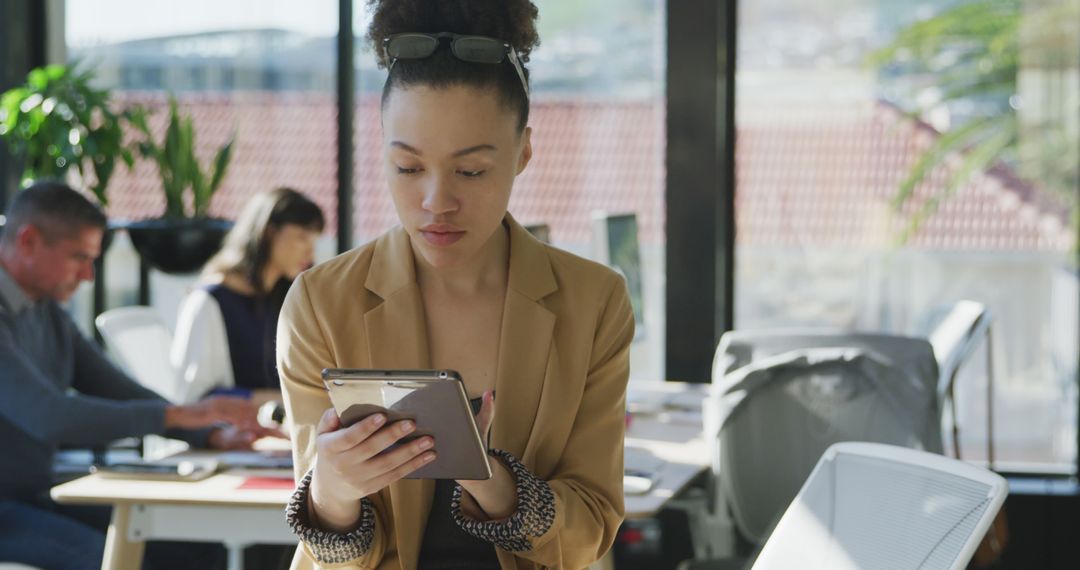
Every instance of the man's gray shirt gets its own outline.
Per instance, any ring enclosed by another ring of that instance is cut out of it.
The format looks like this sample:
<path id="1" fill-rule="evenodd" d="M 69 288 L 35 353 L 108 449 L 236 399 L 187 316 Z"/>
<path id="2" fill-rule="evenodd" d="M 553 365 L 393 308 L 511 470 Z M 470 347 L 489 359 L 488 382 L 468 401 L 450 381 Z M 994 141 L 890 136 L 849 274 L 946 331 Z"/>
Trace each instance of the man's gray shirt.
<path id="1" fill-rule="evenodd" d="M 95 344 L 84 338 L 66 311 L 54 301 L 31 301 L 5 269 L 0 266 L 0 498 L 30 498 L 51 488 L 53 457 L 59 444 L 94 446 L 125 437 L 163 433 L 166 401 L 113 366 Z M 169 434 L 204 445 L 208 431 Z"/>

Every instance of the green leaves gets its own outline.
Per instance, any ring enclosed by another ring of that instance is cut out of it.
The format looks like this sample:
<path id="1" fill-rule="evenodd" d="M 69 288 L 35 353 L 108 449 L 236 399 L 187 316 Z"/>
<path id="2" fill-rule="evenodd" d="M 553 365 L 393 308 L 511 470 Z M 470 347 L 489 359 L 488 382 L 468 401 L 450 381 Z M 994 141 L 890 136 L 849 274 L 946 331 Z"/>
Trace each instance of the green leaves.
<path id="1" fill-rule="evenodd" d="M 155 162 L 159 172 L 166 201 L 165 217 L 180 218 L 205 216 L 213 195 L 221 184 L 230 162 L 235 136 L 219 149 L 212 163 L 212 170 L 205 172 L 195 152 L 196 142 L 194 125 L 191 118 L 181 115 L 175 99 L 170 98 L 168 126 L 160 144 L 155 141 L 147 121 L 145 111 L 132 112 L 130 123 L 145 136 L 138 144 L 140 155 Z M 191 192 L 191 209 L 190 213 L 185 203 L 185 194 Z"/>
<path id="2" fill-rule="evenodd" d="M 218 150 L 208 171 L 204 171 L 196 155 L 195 129 L 191 118 L 180 114 L 175 99 L 170 99 L 168 125 L 161 143 L 157 143 L 150 128 L 146 109 L 136 105 L 118 112 L 109 107 L 109 91 L 93 87 L 94 73 L 92 69 L 82 70 L 76 62 L 70 66 L 51 65 L 31 70 L 25 84 L 0 94 L 0 138 L 26 163 L 22 178 L 24 184 L 43 178 L 63 179 L 70 168 L 75 168 L 83 180 L 91 183 L 90 188 L 102 206 L 107 206 L 106 190 L 119 160 L 130 169 L 134 164 L 137 154 L 154 162 L 159 171 L 166 200 L 166 217 L 206 216 L 211 199 L 222 183 L 231 160 L 234 136 Z M 125 145 L 125 124 L 143 136 Z M 192 196 L 186 201 L 184 196 L 190 191 Z"/>
<path id="3" fill-rule="evenodd" d="M 1007 101 L 1016 93 L 1019 64 L 1019 43 L 1021 19 L 1021 0 L 974 0 L 951 7 L 931 18 L 915 23 L 900 31 L 894 41 L 870 55 L 866 61 L 873 66 L 882 67 L 895 64 L 912 73 L 931 73 L 941 94 L 936 104 L 965 101 L 998 102 L 997 110 L 987 116 L 973 118 L 943 134 L 921 155 L 899 186 L 892 202 L 894 210 L 899 212 L 913 199 L 916 186 L 926 180 L 936 168 L 960 158 L 943 187 L 917 207 L 897 237 L 898 246 L 906 243 L 943 202 L 970 180 L 972 176 L 1015 154 L 1018 138 L 1015 114 Z"/>
<path id="4" fill-rule="evenodd" d="M 123 115 L 118 115 L 109 108 L 109 92 L 91 87 L 94 77 L 93 70 L 80 71 L 77 63 L 70 66 L 51 65 L 35 69 L 28 74 L 26 84 L 12 89 L 0 96 L 0 136 L 14 153 L 26 160 L 22 178 L 25 183 L 40 178 L 64 178 L 69 169 L 75 168 L 83 180 L 94 180 L 90 188 L 103 206 L 107 205 L 106 189 L 119 157 L 129 168 L 132 164 L 130 152 L 123 143 Z"/>
<path id="5" fill-rule="evenodd" d="M 892 43 L 871 54 L 867 63 L 895 72 L 930 75 L 940 94 L 934 105 L 979 103 L 989 110 L 945 132 L 922 154 L 897 189 L 892 205 L 896 211 L 911 211 L 907 222 L 900 228 L 896 239 L 898 246 L 907 242 L 943 203 L 978 173 L 1001 163 L 1011 166 L 1073 211 L 1069 222 L 1074 229 L 1080 224 L 1080 202 L 1075 189 L 1080 180 L 1080 147 L 1074 134 L 1075 102 L 1052 100 L 1056 89 L 1068 94 L 1069 77 L 1075 77 L 1075 26 L 1080 14 L 1080 1 L 1029 2 L 1021 0 L 969 0 L 901 30 Z M 928 178 L 935 169 L 947 163 L 949 176 L 933 195 L 913 206 L 916 186 Z M 1024 93 L 1025 99 L 1041 93 L 1043 100 L 1024 101 L 1017 92 L 1020 75 L 1044 83 Z M 1036 105 L 1037 109 L 1018 118 L 1017 111 L 1026 105 Z M 1057 79 L 1067 87 L 1052 87 Z"/>

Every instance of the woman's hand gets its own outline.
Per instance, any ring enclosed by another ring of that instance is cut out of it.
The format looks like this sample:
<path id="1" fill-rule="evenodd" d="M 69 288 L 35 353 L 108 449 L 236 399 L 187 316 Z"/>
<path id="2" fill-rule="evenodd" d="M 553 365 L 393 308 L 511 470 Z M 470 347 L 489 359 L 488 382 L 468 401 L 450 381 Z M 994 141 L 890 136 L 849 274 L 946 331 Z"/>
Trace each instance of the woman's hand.
<path id="1" fill-rule="evenodd" d="M 415 430 L 414 422 L 406 420 L 386 425 L 386 415 L 377 413 L 347 428 L 342 428 L 340 420 L 334 409 L 328 409 L 323 415 L 317 427 L 316 449 L 317 453 L 310 493 L 312 510 L 322 529 L 338 532 L 348 532 L 358 524 L 360 513 L 360 499 L 374 494 L 435 459 L 435 452 L 431 450 L 434 443 L 432 437 L 422 437 L 386 452 L 382 452 Z"/>
<path id="2" fill-rule="evenodd" d="M 457 480 L 466 493 L 463 497 L 462 508 L 465 514 L 477 520 L 498 520 L 506 518 L 513 514 L 517 507 L 517 494 L 515 480 L 510 471 L 499 461 L 487 456 L 493 476 L 487 480 Z M 477 425 L 481 438 L 486 446 L 494 415 L 494 392 L 488 391 L 483 394 L 483 402 L 479 413 L 476 418 Z"/>

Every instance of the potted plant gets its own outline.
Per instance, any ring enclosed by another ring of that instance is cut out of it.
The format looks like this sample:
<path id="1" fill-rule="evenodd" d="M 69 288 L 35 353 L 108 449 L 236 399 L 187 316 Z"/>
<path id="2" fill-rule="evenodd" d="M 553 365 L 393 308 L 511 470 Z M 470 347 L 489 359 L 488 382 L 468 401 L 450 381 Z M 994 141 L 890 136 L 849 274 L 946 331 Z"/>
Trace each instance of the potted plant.
<path id="1" fill-rule="evenodd" d="M 138 109 L 134 108 L 118 112 L 109 107 L 110 91 L 93 87 L 94 73 L 93 69 L 81 70 L 77 63 L 70 66 L 50 65 L 32 70 L 28 75 L 26 84 L 10 89 L 0 97 L 0 137 L 24 163 L 20 186 L 25 187 L 36 180 L 47 179 L 66 180 L 73 170 L 80 180 L 75 186 L 85 186 L 92 192 L 102 207 L 108 206 L 106 189 L 119 159 L 130 168 L 134 161 L 133 150 L 124 143 L 124 125 Z M 106 233 L 106 247 L 111 235 L 111 231 Z"/>
<path id="2" fill-rule="evenodd" d="M 130 223 L 125 226 L 137 251 L 150 266 L 167 273 L 182 274 L 197 271 L 220 247 L 223 239 L 232 224 L 225 220 L 209 217 L 207 212 L 211 199 L 221 184 L 230 163 L 234 138 L 219 148 L 207 171 L 196 155 L 195 131 L 192 119 L 181 115 L 175 99 L 170 98 L 168 125 L 160 142 L 156 141 L 143 109 L 131 114 L 131 123 L 143 138 L 136 143 L 142 157 L 151 160 L 158 169 L 166 201 L 165 211 L 162 217 Z"/>

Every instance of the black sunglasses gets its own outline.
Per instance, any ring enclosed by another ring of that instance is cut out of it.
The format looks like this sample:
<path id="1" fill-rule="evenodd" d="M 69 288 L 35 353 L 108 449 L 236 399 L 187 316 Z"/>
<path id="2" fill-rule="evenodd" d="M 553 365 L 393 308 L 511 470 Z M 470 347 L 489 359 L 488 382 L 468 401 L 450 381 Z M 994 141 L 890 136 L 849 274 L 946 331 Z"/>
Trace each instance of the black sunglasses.
<path id="1" fill-rule="evenodd" d="M 474 63 L 497 64 L 508 58 L 520 80 L 527 99 L 529 98 L 528 84 L 516 50 L 510 44 L 494 38 L 482 36 L 463 35 L 447 32 L 433 34 L 423 33 L 404 33 L 392 35 L 383 40 L 385 52 L 391 58 L 390 70 L 398 59 L 424 59 L 435 53 L 444 38 L 449 38 L 452 55 L 460 60 Z"/>

